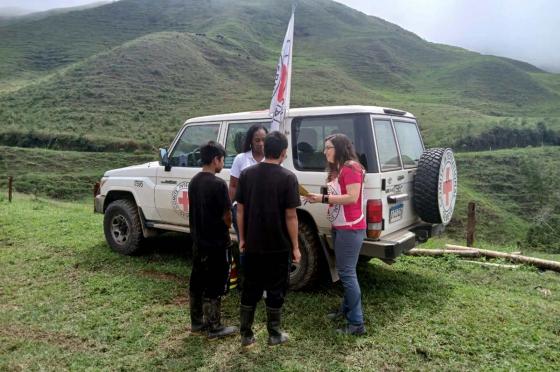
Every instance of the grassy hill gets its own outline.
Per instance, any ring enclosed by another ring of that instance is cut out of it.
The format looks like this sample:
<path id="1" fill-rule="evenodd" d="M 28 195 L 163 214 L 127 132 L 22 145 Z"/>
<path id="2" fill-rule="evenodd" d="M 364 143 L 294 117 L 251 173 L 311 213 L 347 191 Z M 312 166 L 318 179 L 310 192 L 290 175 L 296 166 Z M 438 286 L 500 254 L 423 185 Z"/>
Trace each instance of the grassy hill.
<path id="1" fill-rule="evenodd" d="M 148 141 L 156 146 L 165 145 L 187 117 L 223 112 L 259 109 L 268 106 L 275 65 L 289 16 L 292 1 L 212 0 L 203 1 L 185 0 L 122 0 L 94 8 L 54 15 L 32 21 L 0 26 L 0 121 L 4 130 L 66 132 L 103 137 L 109 130 L 112 138 Z M 399 107 L 413 112 L 420 118 L 429 145 L 451 144 L 467 130 L 481 131 L 501 120 L 524 120 L 530 123 L 545 120 L 551 128 L 560 129 L 560 78 L 525 63 L 508 59 L 481 55 L 458 48 L 427 42 L 399 27 L 375 17 L 371 17 L 329 0 L 301 0 L 296 11 L 292 106 L 359 103 Z"/>

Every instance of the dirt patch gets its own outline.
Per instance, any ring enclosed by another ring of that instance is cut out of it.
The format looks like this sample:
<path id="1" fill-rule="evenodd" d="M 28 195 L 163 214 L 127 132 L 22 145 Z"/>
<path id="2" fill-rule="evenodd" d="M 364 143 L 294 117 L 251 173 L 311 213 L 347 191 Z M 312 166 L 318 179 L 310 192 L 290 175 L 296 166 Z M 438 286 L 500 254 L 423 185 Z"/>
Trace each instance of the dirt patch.
<path id="1" fill-rule="evenodd" d="M 46 343 L 52 345 L 74 352 L 78 351 L 87 352 L 104 352 L 108 350 L 107 346 L 102 344 L 97 341 L 72 335 L 50 331 L 43 330 L 31 327 L 19 326 L 15 326 L 10 326 L 0 328 L 0 337 L 13 340 L 22 340 Z"/>
<path id="2" fill-rule="evenodd" d="M 162 280 L 173 281 L 182 284 L 187 283 L 188 279 L 188 278 L 180 276 L 176 274 L 170 273 L 164 273 L 153 270 L 143 270 L 139 272 L 141 276 Z"/>

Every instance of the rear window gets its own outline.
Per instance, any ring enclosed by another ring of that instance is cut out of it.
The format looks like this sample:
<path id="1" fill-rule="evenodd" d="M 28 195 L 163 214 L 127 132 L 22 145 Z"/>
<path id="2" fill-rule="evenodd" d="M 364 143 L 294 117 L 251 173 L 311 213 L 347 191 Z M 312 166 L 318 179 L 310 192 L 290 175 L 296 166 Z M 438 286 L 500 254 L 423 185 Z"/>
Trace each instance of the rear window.
<path id="1" fill-rule="evenodd" d="M 388 171 L 402 168 L 392 127 L 390 120 L 382 119 L 374 119 L 374 128 L 378 154 L 381 171 Z"/>
<path id="2" fill-rule="evenodd" d="M 294 167 L 299 170 L 310 171 L 324 171 L 326 167 L 326 160 L 324 154 L 324 139 L 331 134 L 342 133 L 348 136 L 354 145 L 360 162 L 368 172 L 374 173 L 378 172 L 377 167 L 377 163 L 373 149 L 373 144 L 369 114 L 342 115 L 307 117 L 294 118 L 292 121 L 292 148 L 294 163 Z"/>
<path id="3" fill-rule="evenodd" d="M 423 151 L 423 146 L 418 129 L 416 124 L 411 122 L 394 121 L 395 132 L 396 132 L 400 150 L 402 162 L 404 167 L 407 168 L 417 167 L 419 159 Z"/>

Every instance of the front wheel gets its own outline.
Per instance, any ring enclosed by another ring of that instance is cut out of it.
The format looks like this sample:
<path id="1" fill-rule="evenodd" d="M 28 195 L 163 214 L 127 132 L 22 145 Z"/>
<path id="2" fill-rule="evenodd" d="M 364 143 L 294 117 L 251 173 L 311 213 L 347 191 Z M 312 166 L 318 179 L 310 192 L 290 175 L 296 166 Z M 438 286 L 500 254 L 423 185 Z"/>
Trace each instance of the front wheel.
<path id="1" fill-rule="evenodd" d="M 107 208 L 104 215 L 104 231 L 106 239 L 108 243 L 114 251 L 122 254 L 129 255 L 136 253 L 140 248 L 141 244 L 144 240 L 140 218 L 137 207 L 134 202 L 130 200 L 123 199 L 112 202 Z"/>
<path id="2" fill-rule="evenodd" d="M 299 290 L 313 285 L 319 277 L 320 271 L 320 257 L 322 248 L 317 234 L 307 223 L 300 221 L 298 228 L 298 234 L 299 246 L 301 254 L 301 259 L 299 263 L 293 263 L 291 268 L 290 277 L 290 290 Z"/>

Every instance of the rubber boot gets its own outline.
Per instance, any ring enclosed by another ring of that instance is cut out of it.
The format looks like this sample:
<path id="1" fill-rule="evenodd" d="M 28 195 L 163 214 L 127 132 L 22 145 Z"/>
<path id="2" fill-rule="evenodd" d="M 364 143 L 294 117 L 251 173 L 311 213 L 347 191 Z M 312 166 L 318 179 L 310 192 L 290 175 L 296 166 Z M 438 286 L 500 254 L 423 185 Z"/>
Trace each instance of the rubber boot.
<path id="1" fill-rule="evenodd" d="M 253 333 L 252 328 L 256 308 L 253 306 L 240 305 L 240 327 L 241 343 L 242 347 L 247 348 L 253 347 L 256 341 Z"/>
<path id="2" fill-rule="evenodd" d="M 267 315 L 267 328 L 269 335 L 268 341 L 268 345 L 273 346 L 282 344 L 288 341 L 288 336 L 286 333 L 282 332 L 280 328 L 281 324 L 281 318 L 282 308 L 274 308 L 266 307 Z"/>
<path id="3" fill-rule="evenodd" d="M 202 296 L 198 296 L 190 292 L 189 295 L 190 310 L 191 324 L 191 334 L 195 335 L 199 335 L 204 333 L 207 329 L 208 325 L 204 320 L 203 303 Z"/>
<path id="4" fill-rule="evenodd" d="M 225 326 L 221 324 L 221 298 L 209 299 L 205 297 L 203 306 L 204 314 L 208 323 L 208 332 L 207 337 L 211 340 L 235 334 L 238 332 L 238 328 L 233 326 Z"/>

